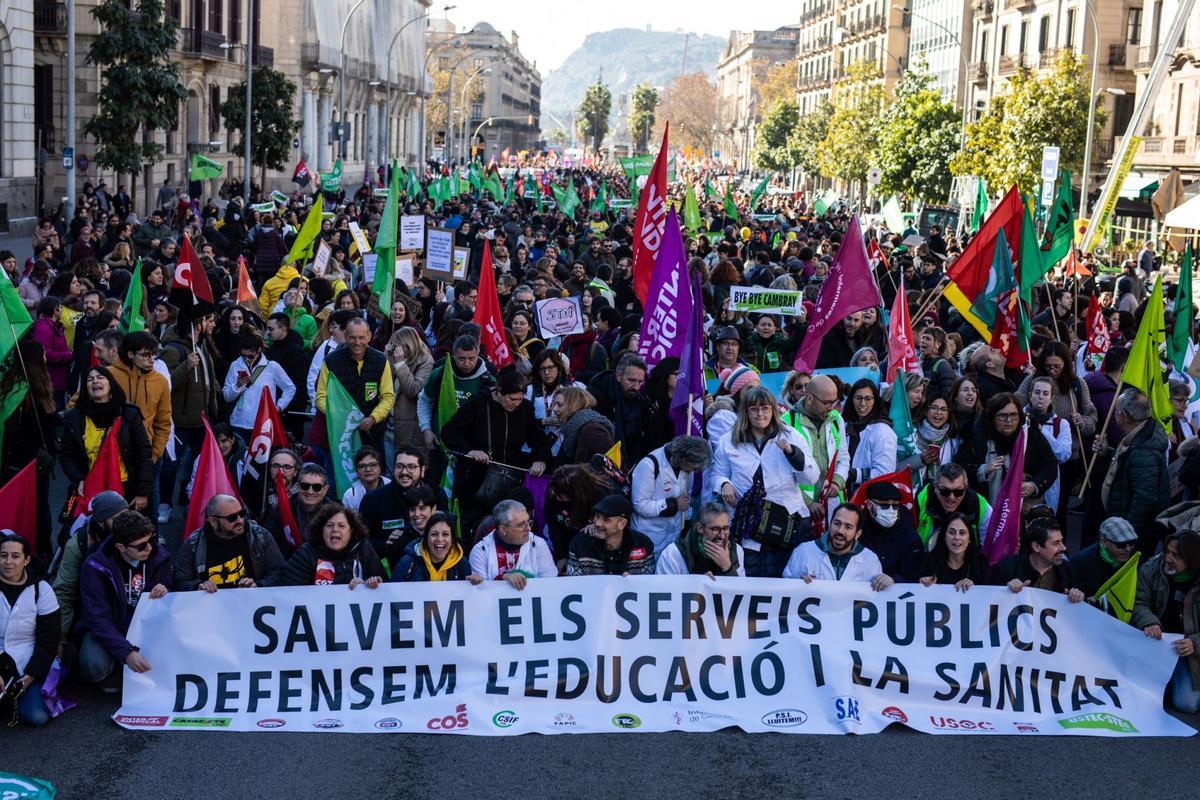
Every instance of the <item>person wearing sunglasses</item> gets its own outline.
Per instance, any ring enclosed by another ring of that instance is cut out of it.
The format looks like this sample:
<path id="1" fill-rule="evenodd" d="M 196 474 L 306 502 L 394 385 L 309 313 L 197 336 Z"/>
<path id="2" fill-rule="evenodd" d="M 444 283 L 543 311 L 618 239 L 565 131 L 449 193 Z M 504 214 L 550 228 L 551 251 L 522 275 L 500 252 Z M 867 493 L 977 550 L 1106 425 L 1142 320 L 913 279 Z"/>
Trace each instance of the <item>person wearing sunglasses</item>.
<path id="1" fill-rule="evenodd" d="M 186 537 L 173 561 L 173 577 L 177 591 L 191 591 L 200 589 L 213 594 L 219 589 L 274 585 L 282 574 L 285 561 L 272 535 L 266 529 L 247 519 L 246 510 L 238 498 L 225 494 L 216 494 L 207 502 L 203 526 Z"/>
<path id="2" fill-rule="evenodd" d="M 965 470 L 958 463 L 949 463 L 939 466 L 932 483 L 928 483 L 919 490 L 915 499 L 918 515 L 917 532 L 925 549 L 929 552 L 933 545 L 933 532 L 944 528 L 951 514 L 957 513 L 962 515 L 977 543 L 981 541 L 981 534 L 985 531 L 993 509 L 985 498 L 969 486 Z"/>
<path id="3" fill-rule="evenodd" d="M 78 672 L 87 681 L 100 684 L 103 691 L 114 694 L 120 691 L 122 671 L 118 667 L 123 663 L 139 674 L 149 671 L 152 666 L 126 635 L 135 610 L 144 595 L 154 600 L 165 596 L 173 584 L 169 556 L 155 535 L 153 522 L 139 512 L 126 509 L 112 519 L 112 533 L 85 561 L 81 571 L 80 583 L 82 640 L 79 647 Z"/>

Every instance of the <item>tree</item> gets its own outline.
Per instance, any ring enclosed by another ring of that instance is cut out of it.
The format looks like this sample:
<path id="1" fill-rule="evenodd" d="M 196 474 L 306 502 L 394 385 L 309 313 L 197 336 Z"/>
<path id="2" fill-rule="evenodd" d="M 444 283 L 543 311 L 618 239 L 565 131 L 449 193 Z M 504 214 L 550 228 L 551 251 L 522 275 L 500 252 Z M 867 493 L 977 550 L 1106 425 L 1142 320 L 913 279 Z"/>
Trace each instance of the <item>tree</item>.
<path id="1" fill-rule="evenodd" d="M 961 116 L 932 85 L 934 79 L 922 63 L 905 72 L 897 86 L 894 100 L 879 124 L 878 148 L 876 163 L 882 174 L 880 189 L 883 194 L 899 193 L 928 200 L 944 200 L 950 188 L 951 178 L 949 163 L 959 146 Z"/>
<path id="2" fill-rule="evenodd" d="M 812 112 L 799 118 L 788 138 L 789 161 L 811 176 L 820 174 L 818 157 L 821 145 L 828 135 L 830 121 L 834 112 L 834 106 L 828 100 L 822 100 Z"/>
<path id="3" fill-rule="evenodd" d="M 635 141 L 635 147 L 638 152 L 645 152 L 647 148 L 647 140 L 649 133 L 655 126 L 655 110 L 659 99 L 657 90 L 646 83 L 643 83 L 634 88 L 631 98 L 631 111 L 629 119 L 629 125 Z"/>
<path id="4" fill-rule="evenodd" d="M 260 167 L 260 186 L 266 186 L 266 169 L 281 170 L 285 168 L 291 155 L 291 141 L 302 125 L 293 115 L 296 86 L 283 73 L 263 64 L 254 68 L 251 87 L 251 133 L 252 163 Z M 230 88 L 226 99 L 219 109 L 227 130 L 238 131 L 241 135 L 231 151 L 238 156 L 244 155 L 245 95 L 245 82 L 241 81 Z"/>
<path id="5" fill-rule="evenodd" d="M 1000 192 L 1015 183 L 1023 192 L 1034 192 L 1039 185 L 1042 148 L 1050 145 L 1060 147 L 1060 164 L 1075 173 L 1080 171 L 1086 138 L 1090 77 L 1085 58 L 1063 49 L 1056 56 L 1049 71 L 1041 75 L 1022 69 L 1009 81 L 1006 90 L 991 100 L 987 113 L 968 126 L 966 149 L 951 160 L 951 170 L 955 175 L 972 174 L 982 176 L 989 186 Z M 1098 135 L 1104 125 L 1106 114 L 1102 107 L 1097 107 L 1094 133 Z"/>
<path id="6" fill-rule="evenodd" d="M 604 137 L 608 133 L 612 98 L 610 90 L 598 80 L 595 84 L 588 87 L 578 112 L 579 118 L 577 124 L 578 131 L 581 136 L 592 139 L 593 150 L 599 150 Z"/>
<path id="7" fill-rule="evenodd" d="M 555 128 L 548 135 L 549 140 L 560 147 L 565 147 L 570 140 L 570 136 L 569 133 L 561 128 Z"/>
<path id="8" fill-rule="evenodd" d="M 751 155 L 754 166 L 771 171 L 789 171 L 795 164 L 794 155 L 789 146 L 789 138 L 799 123 L 798 105 L 792 100 L 780 100 L 767 110 L 758 127 L 754 147 Z"/>
<path id="9" fill-rule="evenodd" d="M 847 78 L 838 85 L 834 97 L 834 110 L 829 120 L 827 135 L 820 145 L 817 159 L 820 174 L 850 182 L 864 180 L 878 142 L 878 124 L 885 98 L 885 90 L 878 80 L 878 66 L 864 61 L 850 65 L 847 70 Z"/>
<path id="10" fill-rule="evenodd" d="M 653 141 L 661 141 L 664 124 L 669 121 L 671 127 L 670 144 L 679 148 L 697 148 L 704 152 L 711 152 L 714 135 L 714 122 L 716 118 L 717 92 L 716 86 L 701 71 L 691 74 L 677 77 L 661 94 L 657 112 L 657 119 L 653 136 Z"/>
<path id="11" fill-rule="evenodd" d="M 88 50 L 87 61 L 102 70 L 97 113 L 84 125 L 84 132 L 98 142 L 94 158 L 98 166 L 128 175 L 136 197 L 137 178 L 145 165 L 151 165 L 163 159 L 164 146 L 154 141 L 153 131 L 171 126 L 177 120 L 179 104 L 188 96 L 180 78 L 180 66 L 172 61 L 172 51 L 176 43 L 177 22 L 163 13 L 162 0 L 137 0 L 135 12 L 128 8 L 128 0 L 102 0 L 91 12 L 101 29 Z"/>
<path id="12" fill-rule="evenodd" d="M 781 101 L 795 101 L 799 71 L 797 59 L 791 59 L 787 61 L 768 64 L 764 61 L 761 67 L 755 63 L 755 86 L 759 99 L 759 108 L 770 109 Z M 761 80 L 757 79 L 761 73 Z"/>

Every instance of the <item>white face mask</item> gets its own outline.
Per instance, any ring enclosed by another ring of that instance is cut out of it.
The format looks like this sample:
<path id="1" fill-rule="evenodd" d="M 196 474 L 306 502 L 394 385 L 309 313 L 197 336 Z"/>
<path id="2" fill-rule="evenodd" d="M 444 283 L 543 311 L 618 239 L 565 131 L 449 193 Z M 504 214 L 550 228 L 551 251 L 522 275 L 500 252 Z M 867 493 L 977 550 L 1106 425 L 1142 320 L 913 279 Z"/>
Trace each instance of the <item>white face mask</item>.
<path id="1" fill-rule="evenodd" d="M 873 506 L 871 512 L 873 517 L 879 525 L 885 528 L 890 528 L 894 526 L 898 520 L 899 513 L 899 509 L 894 507 L 885 507 Z"/>

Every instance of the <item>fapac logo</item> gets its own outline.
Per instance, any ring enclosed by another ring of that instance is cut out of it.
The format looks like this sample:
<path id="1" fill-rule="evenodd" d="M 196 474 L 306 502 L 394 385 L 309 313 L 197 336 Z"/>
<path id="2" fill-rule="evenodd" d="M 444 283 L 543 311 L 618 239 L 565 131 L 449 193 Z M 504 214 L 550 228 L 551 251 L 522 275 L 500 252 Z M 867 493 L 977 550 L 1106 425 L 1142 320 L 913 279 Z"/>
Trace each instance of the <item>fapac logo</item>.
<path id="1" fill-rule="evenodd" d="M 286 724 L 285 720 L 274 718 L 268 718 L 256 722 L 257 727 L 265 729 L 275 729 L 284 727 Z"/>
<path id="2" fill-rule="evenodd" d="M 774 728 L 799 726 L 805 723 L 807 719 L 807 714 L 803 711 L 796 709 L 778 709 L 768 713 L 761 718 L 762 723 L 768 727 Z"/>
<path id="3" fill-rule="evenodd" d="M 428 721 L 427 726 L 428 730 L 459 730 L 467 728 L 469 724 L 466 704 L 459 704 L 456 708 L 455 713 L 441 717 L 434 717 Z"/>
<path id="4" fill-rule="evenodd" d="M 1111 714 L 1098 712 L 1085 714 L 1070 718 L 1058 720 L 1059 724 L 1065 729 L 1083 729 L 1106 730 L 1118 733 L 1137 733 L 1138 729 L 1126 719 Z"/>
<path id="5" fill-rule="evenodd" d="M 176 728 L 229 728 L 232 722 L 231 718 L 187 717 L 173 717 L 169 723 L 169 727 Z"/>
<path id="6" fill-rule="evenodd" d="M 859 724 L 861 723 L 859 702 L 857 698 L 852 696 L 837 696 L 834 701 L 834 706 L 835 720 L 838 722 L 845 722 Z"/>
<path id="7" fill-rule="evenodd" d="M 553 727 L 579 727 L 575 718 L 570 712 L 561 712 L 556 714 L 553 720 Z"/>
<path id="8" fill-rule="evenodd" d="M 908 722 L 908 717 L 902 709 L 894 706 L 890 706 L 881 711 L 882 716 L 894 722 L 898 722 L 903 724 Z"/>
<path id="9" fill-rule="evenodd" d="M 149 716 L 127 715 L 117 714 L 114 719 L 119 724 L 135 727 L 165 727 L 170 717 L 162 716 Z"/>
<path id="10" fill-rule="evenodd" d="M 314 728 L 329 730 L 341 728 L 344 724 L 341 720 L 333 718 L 328 718 L 314 721 L 312 724 Z"/>
<path id="11" fill-rule="evenodd" d="M 616 714 L 612 719 L 612 723 L 615 727 L 623 729 L 635 729 L 641 726 L 641 721 L 639 717 L 635 715 L 627 713 Z"/>
<path id="12" fill-rule="evenodd" d="M 518 722 L 519 717 L 514 711 L 508 710 L 503 710 L 498 712 L 492 717 L 492 724 L 498 728 L 510 728 Z"/>
<path id="13" fill-rule="evenodd" d="M 1013 725 L 1018 733 L 1029 734 L 1034 734 L 1039 733 L 1038 727 L 1031 723 L 1021 722 L 1014 722 Z"/>
<path id="14" fill-rule="evenodd" d="M 403 726 L 399 719 L 391 717 L 386 718 L 381 718 L 374 723 L 374 727 L 381 730 L 386 730 L 399 729 Z"/>
<path id="15" fill-rule="evenodd" d="M 995 727 L 992 722 L 986 721 L 963 720 L 959 719 L 944 717 L 935 717 L 931 715 L 929 719 L 931 724 L 934 728 L 964 731 L 994 731 Z"/>

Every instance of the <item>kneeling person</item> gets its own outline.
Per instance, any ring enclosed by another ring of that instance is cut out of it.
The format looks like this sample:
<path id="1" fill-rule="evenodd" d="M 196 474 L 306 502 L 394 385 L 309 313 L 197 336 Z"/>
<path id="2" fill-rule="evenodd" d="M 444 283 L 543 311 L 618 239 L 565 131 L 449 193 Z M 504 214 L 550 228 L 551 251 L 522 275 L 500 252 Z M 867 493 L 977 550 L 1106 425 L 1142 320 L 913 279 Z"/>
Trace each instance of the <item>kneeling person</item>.
<path id="1" fill-rule="evenodd" d="M 620 494 L 610 494 L 598 500 L 593 509 L 593 521 L 570 541 L 566 576 L 595 575 L 643 575 L 654 574 L 654 546 L 649 538 L 629 527 L 629 521 L 633 514 L 633 505 Z"/>

